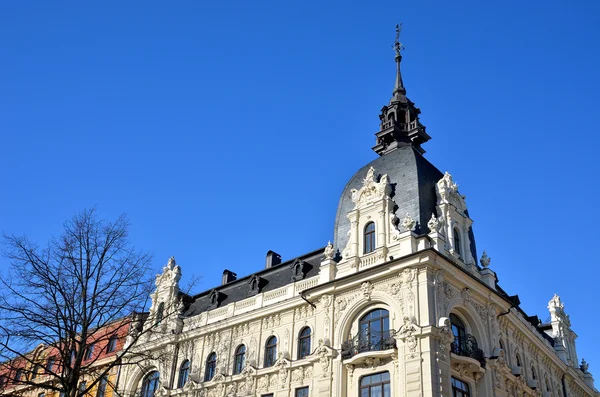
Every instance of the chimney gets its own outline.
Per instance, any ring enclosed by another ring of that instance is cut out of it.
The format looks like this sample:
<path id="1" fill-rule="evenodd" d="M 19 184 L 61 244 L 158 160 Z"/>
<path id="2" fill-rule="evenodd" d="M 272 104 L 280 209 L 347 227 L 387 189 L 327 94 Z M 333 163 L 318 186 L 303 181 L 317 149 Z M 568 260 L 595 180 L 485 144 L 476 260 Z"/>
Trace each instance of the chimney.
<path id="1" fill-rule="evenodd" d="M 266 264 L 265 268 L 270 268 L 280 264 L 281 262 L 281 257 L 280 255 L 273 251 L 269 250 L 266 255 Z"/>
<path id="2" fill-rule="evenodd" d="M 232 272 L 232 271 L 226 269 L 223 271 L 222 280 L 222 285 L 224 285 L 237 279 L 237 274 Z"/>

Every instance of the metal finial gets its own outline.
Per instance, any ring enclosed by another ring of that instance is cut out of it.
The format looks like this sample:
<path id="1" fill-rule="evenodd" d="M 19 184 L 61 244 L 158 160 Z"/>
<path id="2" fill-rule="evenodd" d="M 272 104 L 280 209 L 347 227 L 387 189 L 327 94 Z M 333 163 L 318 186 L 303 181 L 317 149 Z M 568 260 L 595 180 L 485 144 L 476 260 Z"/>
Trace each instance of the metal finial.
<path id="1" fill-rule="evenodd" d="M 397 55 L 399 55 L 401 50 L 405 49 L 404 48 L 403 44 L 399 41 L 400 34 L 402 29 L 402 23 L 396 25 L 396 37 L 394 45 L 394 49 L 395 49 Z"/>

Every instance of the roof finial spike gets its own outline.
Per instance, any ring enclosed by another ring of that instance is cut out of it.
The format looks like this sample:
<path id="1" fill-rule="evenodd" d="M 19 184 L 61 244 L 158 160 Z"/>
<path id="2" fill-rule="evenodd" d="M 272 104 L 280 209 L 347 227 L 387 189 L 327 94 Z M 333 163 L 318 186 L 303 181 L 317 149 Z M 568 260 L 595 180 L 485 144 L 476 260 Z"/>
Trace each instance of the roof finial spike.
<path id="1" fill-rule="evenodd" d="M 401 74 L 400 64 L 402 57 L 401 52 L 404 48 L 403 44 L 399 40 L 400 35 L 402 28 L 402 23 L 396 25 L 396 37 L 394 45 L 395 55 L 395 60 L 397 65 L 397 69 L 395 85 L 393 93 L 393 100 L 399 100 L 399 97 L 405 95 L 406 91 L 403 85 Z"/>

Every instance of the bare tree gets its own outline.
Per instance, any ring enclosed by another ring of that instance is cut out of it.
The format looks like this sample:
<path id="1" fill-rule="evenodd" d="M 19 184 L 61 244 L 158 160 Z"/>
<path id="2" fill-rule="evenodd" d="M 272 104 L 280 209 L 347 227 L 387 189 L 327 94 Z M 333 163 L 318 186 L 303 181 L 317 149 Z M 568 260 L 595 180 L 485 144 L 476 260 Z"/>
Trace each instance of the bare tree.
<path id="1" fill-rule="evenodd" d="M 28 385 L 48 390 L 60 391 L 64 396 L 75 397 L 88 392 L 116 365 L 120 364 L 118 359 L 102 365 L 99 370 L 96 361 L 103 356 L 93 352 L 93 346 L 106 345 L 114 334 L 127 335 L 132 313 L 143 311 L 153 286 L 150 268 L 151 254 L 135 250 L 128 237 L 129 222 L 126 216 L 120 216 L 114 221 L 100 220 L 93 209 L 82 211 L 66 222 L 61 237 L 51 239 L 47 246 L 41 247 L 24 236 L 4 235 L 4 253 L 10 264 L 10 269 L 0 277 L 0 358 L 3 376 L 13 385 Z M 34 352 L 37 346 L 43 346 L 43 351 L 50 351 L 52 363 L 43 367 L 44 373 L 49 380 L 42 383 L 35 379 L 41 365 Z M 94 370 L 96 377 L 82 387 L 84 376 Z"/>

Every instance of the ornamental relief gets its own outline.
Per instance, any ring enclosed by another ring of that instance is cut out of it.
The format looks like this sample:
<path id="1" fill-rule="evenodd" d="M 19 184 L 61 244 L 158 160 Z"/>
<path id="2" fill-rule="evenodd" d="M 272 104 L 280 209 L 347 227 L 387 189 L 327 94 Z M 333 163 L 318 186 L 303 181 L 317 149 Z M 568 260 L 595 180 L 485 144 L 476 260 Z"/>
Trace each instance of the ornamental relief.
<path id="1" fill-rule="evenodd" d="M 294 316 L 295 319 L 304 319 L 315 316 L 314 315 L 315 309 L 310 305 L 306 305 L 302 306 L 295 309 Z"/>

